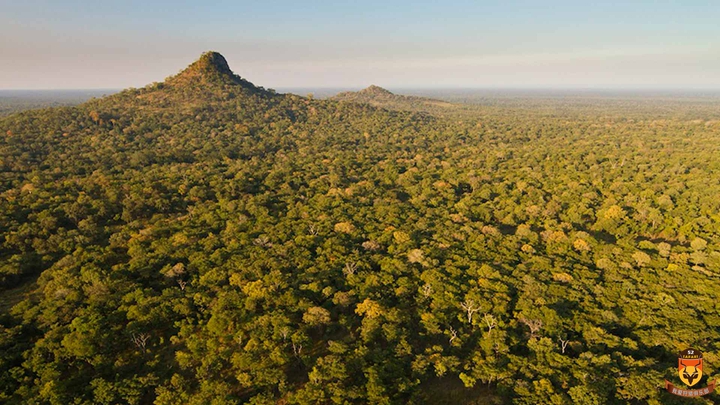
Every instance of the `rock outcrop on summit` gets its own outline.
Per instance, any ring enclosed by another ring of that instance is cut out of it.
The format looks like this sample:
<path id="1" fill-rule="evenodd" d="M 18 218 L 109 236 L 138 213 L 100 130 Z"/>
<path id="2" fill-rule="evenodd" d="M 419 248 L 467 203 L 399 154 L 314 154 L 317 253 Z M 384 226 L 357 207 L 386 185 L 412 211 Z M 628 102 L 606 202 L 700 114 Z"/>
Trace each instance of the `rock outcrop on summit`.
<path id="1" fill-rule="evenodd" d="M 164 82 L 165 85 L 174 86 L 215 85 L 239 85 L 253 92 L 264 92 L 264 89 L 258 87 L 236 74 L 231 70 L 227 61 L 220 53 L 213 51 L 209 51 L 204 53 L 193 63 L 176 75 L 167 78 Z"/>

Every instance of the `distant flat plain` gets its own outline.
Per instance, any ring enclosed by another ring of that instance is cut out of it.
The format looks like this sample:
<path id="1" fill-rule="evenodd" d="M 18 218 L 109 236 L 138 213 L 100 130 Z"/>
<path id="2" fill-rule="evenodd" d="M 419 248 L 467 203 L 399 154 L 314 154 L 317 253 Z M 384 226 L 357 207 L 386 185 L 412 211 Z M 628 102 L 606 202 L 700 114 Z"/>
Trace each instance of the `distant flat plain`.
<path id="1" fill-rule="evenodd" d="M 635 116 L 662 118 L 699 119 L 720 119 L 720 90 L 629 90 L 575 89 L 486 89 L 478 88 L 471 89 L 455 88 L 403 88 L 387 87 L 396 94 L 428 97 L 459 104 L 492 110 L 497 113 L 503 110 L 509 113 L 516 110 L 531 111 L 544 115 L 571 115 L 577 117 L 591 112 L 605 114 L 616 117 L 635 118 Z M 0 117 L 26 110 L 42 108 L 77 105 L 93 98 L 97 98 L 116 93 L 120 89 L 76 89 L 72 90 L 0 90 Z M 295 94 L 303 96 L 312 95 L 316 98 L 329 98 L 341 92 L 360 88 L 299 88 L 277 88 L 278 92 Z"/>
<path id="2" fill-rule="evenodd" d="M 414 88 L 387 87 L 380 85 L 395 94 L 402 95 L 427 97 L 462 105 L 465 112 L 470 114 L 485 113 L 514 114 L 520 110 L 527 113 L 549 116 L 563 116 L 577 119 L 586 116 L 604 116 L 619 118 L 644 120 L 648 119 L 715 120 L 720 119 L 720 90 L 642 89 L 532 89 L 510 88 Z M 297 94 L 303 96 L 311 94 L 316 98 L 327 98 L 348 90 L 356 91 L 361 88 L 278 88 L 279 92 Z"/>
<path id="3" fill-rule="evenodd" d="M 94 97 L 100 97 L 118 92 L 120 89 L 91 89 L 85 90 L 79 89 L 77 90 L 0 90 L 0 117 L 26 110 L 53 107 L 78 105 Z"/>

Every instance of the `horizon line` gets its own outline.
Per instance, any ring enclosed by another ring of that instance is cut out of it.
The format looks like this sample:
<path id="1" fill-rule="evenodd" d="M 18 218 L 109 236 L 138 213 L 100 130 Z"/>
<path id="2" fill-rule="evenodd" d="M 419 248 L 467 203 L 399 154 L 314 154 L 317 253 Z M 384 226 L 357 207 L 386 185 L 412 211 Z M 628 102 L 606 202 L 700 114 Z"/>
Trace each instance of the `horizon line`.
<path id="1" fill-rule="evenodd" d="M 654 87 L 622 86 L 603 87 L 595 86 L 503 86 L 423 86 L 401 85 L 375 85 L 382 88 L 404 90 L 504 90 L 575 91 L 677 91 L 720 92 L 720 87 L 700 88 L 702 87 L 680 86 Z M 21 91 L 25 92 L 42 91 L 121 91 L 129 89 L 141 89 L 152 84 L 140 87 L 114 87 L 42 88 L 0 88 L 0 92 L 4 92 Z M 335 86 L 314 86 L 310 85 L 300 86 L 279 86 L 273 87 L 263 86 L 259 86 L 267 89 L 298 90 L 316 89 L 321 90 L 333 90 L 344 89 L 351 90 L 368 88 L 375 83 L 365 85 Z"/>

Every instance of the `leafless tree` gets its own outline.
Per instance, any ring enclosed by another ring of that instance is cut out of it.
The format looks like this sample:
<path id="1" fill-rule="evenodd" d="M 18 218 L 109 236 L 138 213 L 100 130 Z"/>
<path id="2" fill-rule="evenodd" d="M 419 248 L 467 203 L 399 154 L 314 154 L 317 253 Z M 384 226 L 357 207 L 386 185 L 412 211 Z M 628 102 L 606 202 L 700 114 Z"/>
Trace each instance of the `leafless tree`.
<path id="1" fill-rule="evenodd" d="M 476 306 L 475 302 L 473 300 L 467 299 L 462 303 L 460 304 L 463 309 L 467 312 L 468 323 L 472 324 L 472 318 L 474 313 L 478 311 L 479 311 L 480 308 Z"/>
<path id="2" fill-rule="evenodd" d="M 177 282 L 182 291 L 184 291 L 187 284 L 187 282 L 183 280 L 179 279 L 178 278 Z"/>
<path id="3" fill-rule="evenodd" d="M 253 243 L 254 245 L 267 248 L 272 246 L 272 244 L 269 239 L 266 235 L 262 235 L 255 239 L 254 239 Z"/>
<path id="4" fill-rule="evenodd" d="M 355 262 L 347 262 L 343 270 L 343 273 L 347 276 L 354 274 L 357 268 L 357 263 Z"/>
<path id="5" fill-rule="evenodd" d="M 311 224 L 310 226 L 309 224 L 309 233 L 314 236 L 318 234 L 318 231 L 315 225 Z"/>
<path id="6" fill-rule="evenodd" d="M 132 334 L 132 340 L 135 345 L 142 350 L 143 353 L 146 353 L 146 349 L 147 341 L 149 340 L 150 336 L 149 334 L 145 333 L 141 333 L 139 334 Z"/>
<path id="7" fill-rule="evenodd" d="M 297 344 L 294 342 L 292 342 L 293 351 L 295 356 L 298 357 L 300 356 L 302 349 L 302 344 Z"/>
<path id="8" fill-rule="evenodd" d="M 450 344 L 451 343 L 457 338 L 457 331 L 451 326 L 449 327 L 449 331 L 451 335 L 451 336 L 449 340 Z"/>
<path id="9" fill-rule="evenodd" d="M 486 313 L 485 313 L 483 318 L 488 328 L 488 332 L 489 332 L 494 328 L 498 325 L 497 324 L 496 320 L 493 315 Z"/>
<path id="10" fill-rule="evenodd" d="M 289 334 L 290 330 L 288 327 L 283 327 L 280 331 L 281 336 L 282 336 L 284 342 L 286 340 Z"/>
<path id="11" fill-rule="evenodd" d="M 530 330 L 530 338 L 535 338 L 537 333 L 538 332 L 539 332 L 542 327 L 542 321 L 538 319 L 531 319 L 529 320 L 523 317 L 519 317 L 519 321 L 527 326 Z"/>
<path id="12" fill-rule="evenodd" d="M 422 286 L 421 291 L 423 295 L 425 298 L 429 298 L 432 294 L 434 292 L 433 288 L 430 284 L 426 284 Z"/>
<path id="13" fill-rule="evenodd" d="M 567 346 L 569 342 L 569 340 L 564 340 L 561 338 L 558 340 L 560 341 L 561 349 L 561 353 L 564 354 Z"/>

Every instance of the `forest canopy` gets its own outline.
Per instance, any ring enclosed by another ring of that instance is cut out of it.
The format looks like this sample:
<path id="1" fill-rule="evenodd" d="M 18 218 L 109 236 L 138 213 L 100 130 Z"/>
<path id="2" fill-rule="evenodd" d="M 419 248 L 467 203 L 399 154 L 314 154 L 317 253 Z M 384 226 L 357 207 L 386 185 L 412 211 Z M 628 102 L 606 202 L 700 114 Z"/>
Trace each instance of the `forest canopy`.
<path id="1" fill-rule="evenodd" d="M 0 402 L 11 404 L 381 404 L 500 403 L 539 404 L 714 403 L 717 394 L 693 401 L 663 392 L 663 379 L 677 381 L 677 352 L 692 346 L 704 352 L 706 364 L 700 387 L 717 378 L 720 295 L 720 182 L 720 120 L 662 118 L 636 111 L 624 115 L 583 106 L 582 114 L 540 114 L 521 109 L 416 104 L 409 112 L 361 102 L 311 99 L 261 88 L 234 74 L 221 55 L 211 52 L 166 81 L 68 107 L 26 111 L 0 119 Z"/>

